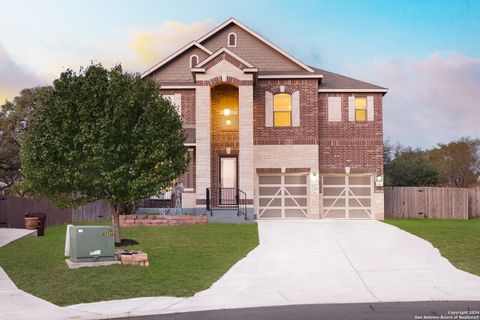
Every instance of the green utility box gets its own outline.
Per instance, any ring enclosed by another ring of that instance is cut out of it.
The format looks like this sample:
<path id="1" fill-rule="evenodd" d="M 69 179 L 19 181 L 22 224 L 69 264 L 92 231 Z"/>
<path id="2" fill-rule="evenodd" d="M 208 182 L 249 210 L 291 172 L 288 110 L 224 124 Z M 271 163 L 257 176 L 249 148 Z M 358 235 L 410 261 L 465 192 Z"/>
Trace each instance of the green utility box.
<path id="1" fill-rule="evenodd" d="M 70 249 L 69 253 L 71 262 L 84 262 L 107 261 L 115 261 L 114 245 L 113 228 L 108 226 L 72 226 L 70 230 Z"/>

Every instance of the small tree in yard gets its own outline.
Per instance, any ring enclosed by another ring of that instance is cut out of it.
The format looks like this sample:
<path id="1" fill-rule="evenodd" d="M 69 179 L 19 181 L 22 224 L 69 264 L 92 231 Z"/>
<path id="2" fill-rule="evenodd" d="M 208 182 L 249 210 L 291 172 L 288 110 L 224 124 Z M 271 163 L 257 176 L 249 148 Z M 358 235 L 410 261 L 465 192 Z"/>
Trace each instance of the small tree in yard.
<path id="1" fill-rule="evenodd" d="M 67 69 L 54 83 L 53 89 L 43 97 L 34 110 L 31 124 L 22 140 L 21 159 L 25 188 L 45 197 L 58 206 L 78 205 L 97 200 L 104 200 L 110 203 L 116 244 L 121 242 L 119 220 L 122 204 L 151 196 L 170 186 L 177 177 L 185 172 L 188 160 L 185 156 L 186 148 L 184 144 L 186 136 L 179 116 L 173 105 L 161 96 L 157 85 L 150 79 L 143 79 L 137 74 L 124 73 L 120 65 L 108 70 L 99 65 L 92 65 L 78 73 Z"/>

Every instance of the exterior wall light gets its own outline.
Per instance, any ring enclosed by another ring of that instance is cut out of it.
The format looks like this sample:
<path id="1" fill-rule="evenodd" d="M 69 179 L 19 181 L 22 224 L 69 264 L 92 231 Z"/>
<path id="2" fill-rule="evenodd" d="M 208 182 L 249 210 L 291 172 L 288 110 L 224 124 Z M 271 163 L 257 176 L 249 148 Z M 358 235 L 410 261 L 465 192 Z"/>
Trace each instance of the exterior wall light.
<path id="1" fill-rule="evenodd" d="M 345 172 L 346 174 L 350 174 L 350 167 L 348 166 L 345 167 Z"/>
<path id="2" fill-rule="evenodd" d="M 378 171 L 375 176 L 375 183 L 376 187 L 382 187 L 383 185 L 383 175 L 381 175 Z"/>

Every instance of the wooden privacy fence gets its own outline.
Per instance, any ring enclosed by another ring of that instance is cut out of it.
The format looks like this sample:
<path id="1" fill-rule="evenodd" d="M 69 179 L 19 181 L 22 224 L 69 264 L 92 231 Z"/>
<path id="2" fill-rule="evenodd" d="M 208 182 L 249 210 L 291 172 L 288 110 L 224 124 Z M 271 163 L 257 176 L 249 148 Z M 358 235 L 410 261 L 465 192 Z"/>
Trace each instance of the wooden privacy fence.
<path id="1" fill-rule="evenodd" d="M 385 217 L 398 218 L 419 218 L 456 219 L 470 219 L 468 218 L 479 216 L 480 204 L 480 187 L 472 189 L 460 188 L 419 187 L 384 187 L 385 202 Z"/>
<path id="2" fill-rule="evenodd" d="M 40 201 L 35 201 L 30 199 L 10 196 L 0 197 L 0 227 L 21 228 L 25 228 L 24 219 L 25 212 L 39 212 L 46 213 L 46 225 L 49 226 L 73 222 L 97 221 L 111 219 L 111 213 L 108 204 L 103 201 L 96 201 L 77 208 L 67 208 L 63 210 Z"/>
<path id="3" fill-rule="evenodd" d="M 480 217 L 480 186 L 478 187 L 469 189 L 469 217 L 471 218 Z"/>

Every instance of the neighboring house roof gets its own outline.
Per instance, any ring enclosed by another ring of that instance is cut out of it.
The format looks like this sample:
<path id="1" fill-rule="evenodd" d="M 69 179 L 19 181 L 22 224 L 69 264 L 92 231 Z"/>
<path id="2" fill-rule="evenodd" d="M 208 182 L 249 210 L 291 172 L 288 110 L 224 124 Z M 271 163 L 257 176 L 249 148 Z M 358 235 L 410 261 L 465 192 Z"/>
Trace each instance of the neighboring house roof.
<path id="1" fill-rule="evenodd" d="M 319 92 L 382 92 L 386 93 L 389 89 L 372 84 L 355 79 L 335 73 L 320 69 L 316 68 L 312 68 L 317 72 L 322 74 L 323 76 L 321 83 L 319 85 Z"/>
<path id="2" fill-rule="evenodd" d="M 202 50 L 208 54 L 210 55 L 213 53 L 209 49 L 205 47 L 196 41 L 192 41 L 183 47 L 167 57 L 158 63 L 151 67 L 141 74 L 142 79 L 143 78 L 147 76 L 159 68 L 175 58 L 192 47 L 195 46 Z"/>
<path id="3" fill-rule="evenodd" d="M 202 37 L 197 40 L 198 43 L 201 43 L 220 31 L 229 25 L 233 23 L 247 32 L 256 38 L 272 48 L 298 65 L 309 72 L 314 72 L 314 70 L 309 66 L 303 63 L 277 46 L 255 32 L 232 17 L 206 34 Z"/>

